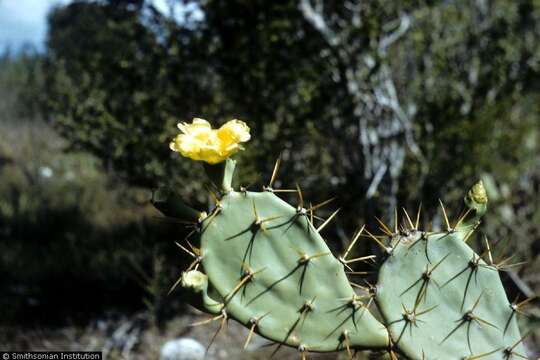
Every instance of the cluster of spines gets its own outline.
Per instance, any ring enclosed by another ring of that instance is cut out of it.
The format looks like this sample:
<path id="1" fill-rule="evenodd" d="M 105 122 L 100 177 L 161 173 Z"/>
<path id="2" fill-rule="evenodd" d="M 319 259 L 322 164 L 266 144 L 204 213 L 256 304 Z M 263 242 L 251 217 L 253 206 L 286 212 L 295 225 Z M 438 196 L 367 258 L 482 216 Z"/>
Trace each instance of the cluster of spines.
<path id="1" fill-rule="evenodd" d="M 427 260 L 431 263 L 428 247 L 431 236 L 437 234 L 450 235 L 458 231 L 466 231 L 463 241 L 467 242 L 478 226 L 477 223 L 459 229 L 471 210 L 467 209 L 452 226 L 443 203 L 439 199 L 446 228 L 441 232 L 423 231 L 419 229 L 422 206 L 419 206 L 414 223 L 407 211 L 403 208 L 404 223 L 399 225 L 397 208 L 394 213 L 394 225 L 392 230 L 380 219 L 376 219 L 383 234 L 379 236 L 372 234 L 363 226 L 355 233 L 343 254 L 337 257 L 346 269 L 345 273 L 349 275 L 365 275 L 369 272 L 356 272 L 350 265 L 359 261 L 375 263 L 376 255 L 348 258 L 360 237 L 365 237 L 374 241 L 380 248 L 385 257 L 392 256 L 395 246 L 401 241 L 419 233 L 420 237 L 408 249 L 420 242 L 425 242 L 425 253 Z M 273 186 L 276 181 L 281 159 L 277 159 L 268 185 L 262 187 L 262 191 L 274 193 L 294 193 L 298 195 L 297 216 L 305 216 L 313 225 L 315 220 L 323 221 L 316 229 L 320 233 L 335 217 L 340 209 L 334 211 L 326 220 L 314 214 L 316 210 L 335 200 L 335 197 L 313 206 L 305 207 L 302 190 L 297 183 L 295 189 L 275 189 Z M 422 322 L 421 316 L 433 311 L 436 306 L 420 310 L 419 305 L 426 296 L 430 282 L 435 280 L 430 276 L 447 257 L 449 253 L 432 266 L 427 265 L 425 270 L 418 282 L 421 283 L 414 306 L 410 309 L 403 305 L 403 317 L 400 321 L 406 322 L 403 332 L 408 327 L 417 326 L 417 322 Z M 193 229 L 186 239 L 189 249 L 176 242 L 176 245 L 194 259 L 184 272 L 198 269 L 204 256 L 201 250 L 190 243 L 188 238 L 195 233 L 202 233 L 214 217 L 218 215 L 222 208 L 219 198 L 215 193 L 211 192 L 215 205 L 210 213 L 200 212 L 196 222 L 190 223 Z M 522 263 L 508 264 L 510 257 L 494 262 L 489 241 L 485 238 L 486 249 L 482 255 L 473 254 L 467 266 L 450 279 L 447 283 L 469 270 L 467 285 L 480 266 L 499 271 L 505 271 Z M 229 317 L 225 309 L 226 303 L 258 273 L 265 269 L 252 270 L 244 264 L 245 273 L 233 290 L 224 299 L 220 313 L 206 320 L 191 325 L 195 326 L 208 324 L 220 320 L 220 325 L 209 344 L 209 348 L 218 334 L 225 326 Z M 363 291 L 363 295 L 354 294 L 351 299 L 342 299 L 349 305 L 357 309 L 367 310 L 373 304 L 377 294 L 377 287 L 365 281 L 366 286 L 350 281 L 350 285 Z M 477 354 L 466 357 L 467 360 L 481 359 L 502 350 L 508 360 L 512 357 L 527 358 L 523 355 L 515 352 L 515 348 L 524 340 L 525 336 L 517 342 L 504 349 L 500 348 L 481 354 Z M 465 312 L 462 319 L 456 327 L 443 341 L 450 337 L 454 331 L 465 324 L 469 324 L 475 321 L 488 325 L 494 325 L 475 315 L 474 311 L 481 299 L 482 293 L 475 302 L 472 308 Z M 253 227 L 258 231 L 267 231 L 265 224 L 280 217 L 259 218 L 255 202 L 253 202 Z M 504 332 L 515 314 L 523 314 L 523 307 L 533 299 L 529 298 L 519 302 L 516 300 L 509 305 L 512 311 Z M 248 346 L 259 322 L 271 312 L 267 312 L 258 317 L 251 318 L 248 336 L 244 344 L 244 349 Z M 309 255 L 296 248 L 299 264 L 306 264 L 312 259 L 331 254 L 325 253 Z M 387 350 L 392 360 L 397 358 L 399 338 L 395 341 L 391 339 Z M 354 358 L 349 343 L 347 329 L 342 334 L 344 347 L 350 358 Z M 315 298 L 304 304 L 300 310 L 300 318 L 312 310 Z M 310 350 L 301 343 L 298 348 L 303 360 Z M 468 286 L 466 286 L 461 307 L 465 304 Z M 173 291 L 181 281 L 181 276 L 169 291 Z M 247 193 L 247 187 L 240 187 L 240 193 Z M 487 256 L 488 261 L 480 262 L 482 256 Z"/>

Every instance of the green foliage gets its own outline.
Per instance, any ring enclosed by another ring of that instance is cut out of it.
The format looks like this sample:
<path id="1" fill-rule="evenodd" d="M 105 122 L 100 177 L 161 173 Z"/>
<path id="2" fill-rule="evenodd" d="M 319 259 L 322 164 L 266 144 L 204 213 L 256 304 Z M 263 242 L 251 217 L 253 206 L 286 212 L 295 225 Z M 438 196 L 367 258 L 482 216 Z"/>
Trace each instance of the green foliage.
<path id="1" fill-rule="evenodd" d="M 45 97 L 43 91 L 44 84 L 42 67 L 43 63 L 43 58 L 30 50 L 28 50 L 14 56 L 7 51 L 0 55 L 0 122 L 5 122 L 20 118 L 31 120 L 38 119 L 42 110 L 41 105 Z"/>
<path id="2" fill-rule="evenodd" d="M 171 245 L 161 241 L 171 230 L 171 226 L 159 226 L 152 219 L 154 212 L 148 205 L 149 191 L 138 188 L 127 188 L 104 174 L 97 158 L 84 153 L 64 153 L 65 142 L 46 125 L 38 121 L 22 121 L 17 124 L 6 122 L 0 124 L 0 178 L 0 273 L 2 278 L 0 303 L 5 309 L 4 322 L 19 322 L 23 319 L 33 322 L 61 322 L 67 317 L 76 320 L 84 320 L 93 313 L 121 302 L 128 308 L 140 307 L 141 288 L 134 280 L 133 263 L 142 271 L 150 271 L 154 253 L 164 254 Z M 160 273 L 160 282 L 169 283 L 173 275 L 171 266 L 166 266 L 167 270 Z M 164 260 L 169 264 L 182 260 L 168 255 Z"/>
<path id="3" fill-rule="evenodd" d="M 364 199 L 370 181 L 363 180 L 365 168 L 358 139 L 366 131 L 359 120 L 369 113 L 369 107 L 356 114 L 351 101 L 347 72 L 360 72 L 359 82 L 369 92 L 376 84 L 378 67 L 389 66 L 404 110 L 413 114 L 414 138 L 402 142 L 416 141 L 424 157 L 420 159 L 410 151 L 397 185 L 399 201 L 415 203 L 421 198 L 430 206 L 443 194 L 452 203 L 461 196 L 458 191 L 468 179 L 492 172 L 501 185 L 514 187 L 525 170 L 531 167 L 538 149 L 538 98 L 534 87 L 538 79 L 537 39 L 539 35 L 538 7 L 533 1 L 472 3 L 467 1 L 422 3 L 366 2 L 353 9 L 362 21 L 354 21 L 352 8 L 326 3 L 323 12 L 331 26 L 343 24 L 343 48 L 335 48 L 306 21 L 296 1 L 272 2 L 233 0 L 192 2 L 205 16 L 199 21 L 176 22 L 152 10 L 151 5 L 127 6 L 114 1 L 75 3 L 51 13 L 46 72 L 48 117 L 78 148 L 90 150 L 111 167 L 126 175 L 131 182 L 147 186 L 184 181 L 178 188 L 184 198 L 191 200 L 203 192 L 199 186 L 202 173 L 188 161 L 175 161 L 166 146 L 174 133 L 174 122 L 200 116 L 219 122 L 236 116 L 248 122 L 255 134 L 248 153 L 242 155 L 245 165 L 240 171 L 241 182 L 247 185 L 270 170 L 264 166 L 274 160 L 282 148 L 284 160 L 283 184 L 304 179 L 305 192 L 324 198 L 345 192 L 352 201 L 343 223 L 354 224 L 357 220 L 349 214 L 365 217 L 375 208 Z M 410 15 L 411 27 L 381 58 L 376 51 L 386 31 L 395 29 L 400 14 Z M 336 58 L 338 52 L 359 54 L 347 63 Z M 371 69 L 361 64 L 368 54 L 376 65 Z M 388 194 L 377 192 L 375 206 L 383 203 Z"/>
<path id="4" fill-rule="evenodd" d="M 192 73 L 204 73 L 204 68 L 195 68 L 187 72 L 183 60 L 192 55 L 189 51 L 194 45 L 189 44 L 186 49 L 178 43 L 173 49 L 164 45 L 170 40 L 194 42 L 196 39 L 186 39 L 182 33 L 170 33 L 160 34 L 166 39 L 160 39 L 154 31 L 154 26 L 167 27 L 156 13 L 154 17 L 143 18 L 135 6 L 81 2 L 75 2 L 66 7 L 57 9 L 49 15 L 50 32 L 47 43 L 46 82 L 47 92 L 46 115 L 66 137 L 70 139 L 74 147 L 88 150 L 104 161 L 106 168 L 115 168 L 133 184 L 155 187 L 158 181 L 171 183 L 173 175 L 177 178 L 193 169 L 188 162 L 173 162 L 169 160 L 172 156 L 167 146 L 174 134 L 175 122 L 188 116 L 194 110 L 190 103 L 196 103 L 199 110 L 210 92 L 201 83 L 200 78 L 193 78 Z"/>

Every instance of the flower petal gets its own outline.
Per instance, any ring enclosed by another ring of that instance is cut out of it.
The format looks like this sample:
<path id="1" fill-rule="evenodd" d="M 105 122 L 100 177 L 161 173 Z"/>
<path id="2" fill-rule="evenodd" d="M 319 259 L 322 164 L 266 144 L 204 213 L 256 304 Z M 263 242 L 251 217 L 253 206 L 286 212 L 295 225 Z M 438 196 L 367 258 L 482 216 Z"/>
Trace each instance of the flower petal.
<path id="1" fill-rule="evenodd" d="M 194 160 L 201 160 L 211 164 L 216 164 L 221 162 L 238 151 L 243 149 L 238 143 L 250 140 L 250 129 L 244 122 L 235 119 L 230 121 L 225 124 L 218 130 L 212 129 L 208 121 L 198 118 L 194 118 L 191 124 L 185 123 L 179 123 L 178 126 L 182 133 L 178 135 L 170 142 L 169 147 L 174 151 Z"/>

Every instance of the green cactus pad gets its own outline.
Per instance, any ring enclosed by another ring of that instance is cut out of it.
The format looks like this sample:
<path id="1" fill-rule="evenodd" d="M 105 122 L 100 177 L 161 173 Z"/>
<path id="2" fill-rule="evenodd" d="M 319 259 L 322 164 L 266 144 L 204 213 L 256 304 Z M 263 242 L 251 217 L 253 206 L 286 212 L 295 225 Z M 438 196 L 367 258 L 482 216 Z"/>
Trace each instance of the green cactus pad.
<path id="1" fill-rule="evenodd" d="M 233 318 L 265 337 L 279 343 L 313 352 L 334 351 L 349 348 L 385 348 L 388 344 L 388 332 L 355 298 L 355 294 L 344 273 L 343 265 L 335 258 L 304 212 L 297 210 L 269 191 L 260 193 L 229 191 L 224 195 L 215 211 L 202 222 L 201 239 L 202 264 L 209 281 L 224 300 L 224 308 L 228 316 Z"/>
<path id="2" fill-rule="evenodd" d="M 486 264 L 464 241 L 472 230 L 472 225 L 462 226 L 449 231 L 429 234 L 411 229 L 393 237 L 393 250 L 380 269 L 377 290 L 376 301 L 385 319 L 395 348 L 410 359 L 511 359 L 526 355 L 521 339 L 514 311 L 505 294 L 496 265 Z"/>

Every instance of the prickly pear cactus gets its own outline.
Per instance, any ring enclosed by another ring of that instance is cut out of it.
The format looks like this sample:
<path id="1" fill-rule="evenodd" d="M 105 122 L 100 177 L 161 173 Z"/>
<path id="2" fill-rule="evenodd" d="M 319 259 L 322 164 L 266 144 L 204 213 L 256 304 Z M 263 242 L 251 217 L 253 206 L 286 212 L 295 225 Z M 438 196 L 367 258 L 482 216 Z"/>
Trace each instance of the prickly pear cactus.
<path id="1" fill-rule="evenodd" d="M 447 227 L 444 232 L 434 233 L 421 230 L 417 221 L 413 224 L 407 214 L 408 225 L 400 231 L 392 231 L 383 225 L 383 229 L 389 239 L 388 255 L 380 269 L 377 288 L 376 302 L 388 327 L 394 348 L 407 357 L 413 359 L 503 359 L 526 358 L 515 316 L 516 306 L 509 303 L 499 276 L 499 271 L 504 269 L 504 264 L 497 265 L 490 259 L 486 262 L 466 244 L 486 208 L 487 199 L 482 184 L 478 182 L 469 193 L 466 199 L 468 211 L 451 226 L 443 206 L 443 213 Z M 491 252 L 486 251 L 486 258 L 491 259 Z"/>
<path id="2" fill-rule="evenodd" d="M 393 231 L 380 221 L 383 236 L 375 236 L 363 228 L 357 233 L 342 256 L 334 257 L 319 233 L 335 214 L 315 228 L 313 211 L 321 205 L 304 208 L 301 190 L 276 190 L 272 188 L 279 165 L 278 161 L 269 184 L 261 193 L 231 187 L 235 164 L 228 156 L 242 149 L 239 143 L 249 140 L 249 129 L 245 123 L 235 119 L 214 131 L 205 120 L 195 119 L 193 124 L 179 124 L 182 133 L 171 144 L 171 149 L 193 159 L 206 161 L 206 172 L 220 192 L 210 213 L 195 211 L 168 190 L 154 193 L 153 204 L 166 215 L 193 224 L 192 239 L 176 245 L 194 258 L 173 288 L 180 284 L 192 304 L 215 316 L 203 322 L 221 321 L 220 329 L 230 317 L 251 329 L 245 344 L 257 333 L 279 344 L 299 348 L 304 359 L 307 352 L 324 352 L 346 350 L 352 359 L 352 349 L 385 350 L 392 360 L 399 356 L 410 359 L 502 359 L 527 358 L 515 316 L 530 299 L 515 304 L 508 301 L 498 273 L 510 267 L 507 259 L 499 262 L 493 259 L 487 240 L 485 254 L 477 255 L 467 244 L 486 209 L 488 198 L 481 183 L 476 184 L 465 197 L 466 211 L 452 225 L 441 202 L 446 228 L 441 233 L 420 229 L 420 210 L 414 220 L 405 212 L 405 225 L 398 228 L 397 213 Z M 379 245 L 384 255 L 379 271 L 377 285 L 361 286 L 348 281 L 345 269 L 357 275 L 350 266 L 357 261 L 372 260 L 376 256 L 371 255 L 350 259 L 349 254 L 360 236 L 368 236 Z M 279 191 L 292 191 L 299 195 L 299 204 L 295 208 L 276 196 Z M 375 302 L 382 316 L 381 323 L 370 313 L 369 308 Z"/>
<path id="3" fill-rule="evenodd" d="M 209 286 L 215 290 L 219 304 L 203 299 L 204 309 L 223 317 L 233 318 L 259 334 L 278 343 L 298 348 L 302 352 L 314 352 L 333 351 L 345 349 L 384 348 L 389 345 L 388 334 L 384 325 L 377 321 L 365 307 L 349 283 L 341 262 L 333 256 L 319 233 L 310 220 L 309 210 L 302 207 L 295 208 L 282 200 L 269 187 L 262 192 L 236 191 L 224 184 L 226 191 L 213 210 L 200 224 L 200 248 L 197 252 Z M 189 280 L 183 279 L 183 286 L 192 286 Z M 207 293 L 204 288 L 201 293 L 205 299 Z M 229 160 L 229 168 L 233 165 Z"/>

